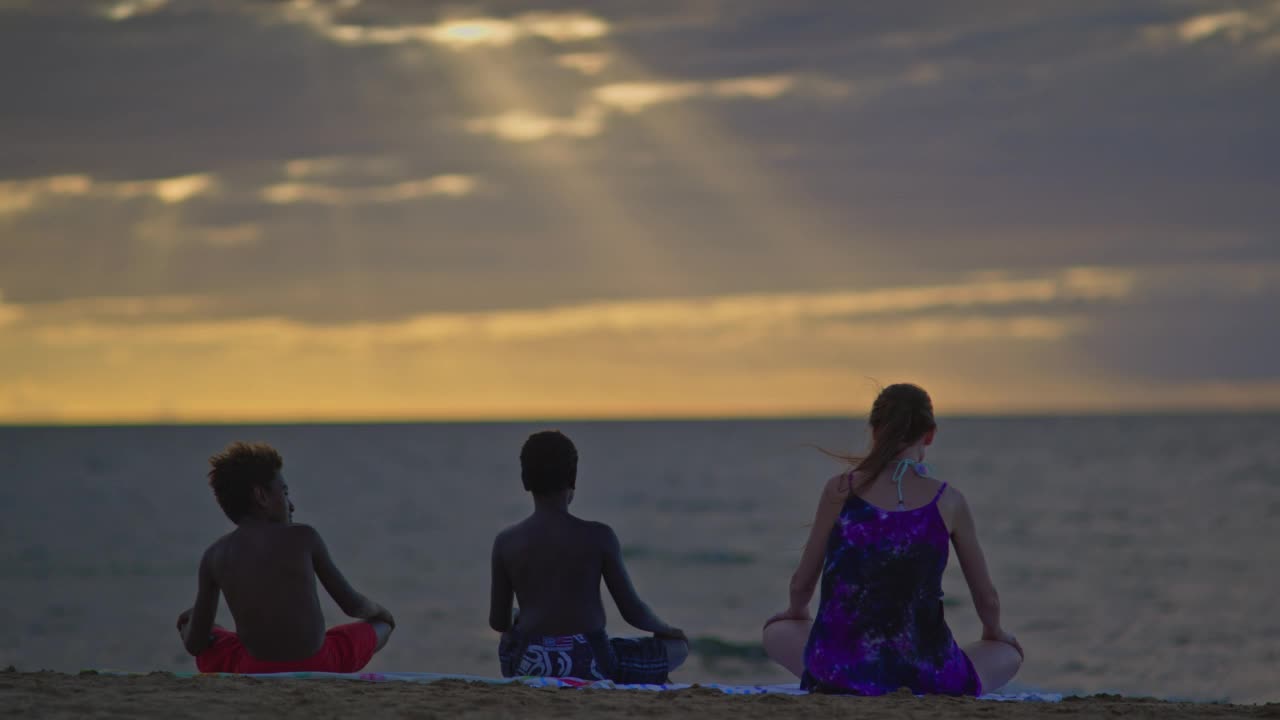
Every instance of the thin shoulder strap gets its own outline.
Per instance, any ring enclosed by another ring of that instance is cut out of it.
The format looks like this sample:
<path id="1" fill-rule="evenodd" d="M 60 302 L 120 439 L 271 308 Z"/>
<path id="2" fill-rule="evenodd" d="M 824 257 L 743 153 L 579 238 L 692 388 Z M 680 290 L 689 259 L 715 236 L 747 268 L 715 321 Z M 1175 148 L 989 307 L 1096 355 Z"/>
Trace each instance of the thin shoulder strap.
<path id="1" fill-rule="evenodd" d="M 931 503 L 936 503 L 941 497 L 947 488 L 949 483 L 945 482 L 942 482 L 936 494 Z"/>

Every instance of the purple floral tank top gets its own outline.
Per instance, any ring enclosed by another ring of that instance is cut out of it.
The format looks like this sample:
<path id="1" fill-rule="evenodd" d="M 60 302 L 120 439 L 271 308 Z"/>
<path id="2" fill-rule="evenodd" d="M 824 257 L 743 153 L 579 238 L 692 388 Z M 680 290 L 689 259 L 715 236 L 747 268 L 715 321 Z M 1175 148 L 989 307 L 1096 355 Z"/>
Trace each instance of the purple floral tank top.
<path id="1" fill-rule="evenodd" d="M 980 695 L 980 681 L 970 661 L 955 641 L 943 617 L 941 578 L 949 556 L 949 535 L 936 504 L 946 488 L 945 482 L 929 504 L 912 510 L 887 511 L 872 505 L 851 492 L 831 533 L 826 550 L 818 611 L 805 649 L 802 687 L 810 691 L 877 696 L 905 687 L 918 694 Z"/>

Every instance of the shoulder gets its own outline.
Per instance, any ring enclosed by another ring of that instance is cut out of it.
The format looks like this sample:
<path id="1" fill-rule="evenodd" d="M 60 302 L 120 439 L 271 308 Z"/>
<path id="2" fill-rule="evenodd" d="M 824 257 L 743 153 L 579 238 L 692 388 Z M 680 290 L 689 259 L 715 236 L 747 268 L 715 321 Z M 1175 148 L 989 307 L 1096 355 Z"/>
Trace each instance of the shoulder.
<path id="1" fill-rule="evenodd" d="M 958 508 L 962 507 L 967 508 L 967 501 L 963 493 L 953 483 L 945 482 L 945 486 L 939 499 L 939 503 L 945 506 Z"/>
<path id="2" fill-rule="evenodd" d="M 582 525 L 593 541 L 597 543 L 606 549 L 620 548 L 620 542 L 616 533 L 608 524 L 598 521 L 590 521 L 582 520 Z"/>
<path id="3" fill-rule="evenodd" d="M 833 476 L 826 481 L 823 491 L 823 497 L 832 500 L 843 500 L 852 492 L 852 488 L 861 480 L 861 473 L 850 470 Z"/>
<path id="4" fill-rule="evenodd" d="M 287 531 L 290 535 L 302 538 L 319 538 L 320 534 L 313 526 L 301 523 L 293 523 L 287 526 Z"/>
<path id="5" fill-rule="evenodd" d="M 233 538 L 235 530 L 222 536 L 209 545 L 202 554 L 200 566 L 202 570 L 206 570 L 212 572 L 216 572 L 221 565 L 221 560 L 225 556 L 227 547 L 233 543 Z"/>
<path id="6" fill-rule="evenodd" d="M 946 483 L 941 495 L 938 499 L 938 507 L 949 529 L 953 531 L 962 523 L 963 519 L 969 516 L 969 506 L 963 493 L 952 484 Z"/>
<path id="7" fill-rule="evenodd" d="M 608 524 L 598 521 L 592 521 L 582 520 L 583 525 L 589 532 L 602 537 L 612 537 L 616 538 L 616 533 Z"/>
<path id="8" fill-rule="evenodd" d="M 523 523 L 518 523 L 502 529 L 495 535 L 493 544 L 495 548 L 509 544 L 514 536 L 518 534 Z"/>
<path id="9" fill-rule="evenodd" d="M 203 559 L 207 561 L 211 561 L 217 558 L 227 551 L 225 549 L 236 543 L 237 534 L 239 530 L 238 528 L 223 535 L 211 543 L 206 549 L 203 555 Z"/>
<path id="10" fill-rule="evenodd" d="M 538 534 L 538 529 L 533 522 L 532 515 L 501 530 L 495 535 L 493 545 L 495 550 L 528 543 Z"/>
<path id="11" fill-rule="evenodd" d="M 308 549 L 311 549 L 324 546 L 324 542 L 318 530 L 308 524 L 295 523 L 288 525 L 285 529 L 285 535 L 291 544 L 295 543 L 304 546 Z"/>

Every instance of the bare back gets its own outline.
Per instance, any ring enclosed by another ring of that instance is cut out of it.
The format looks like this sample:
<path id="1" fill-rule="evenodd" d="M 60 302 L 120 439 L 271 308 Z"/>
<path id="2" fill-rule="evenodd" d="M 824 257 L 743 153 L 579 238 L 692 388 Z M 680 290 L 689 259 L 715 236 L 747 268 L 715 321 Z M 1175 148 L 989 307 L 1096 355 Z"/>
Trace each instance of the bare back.
<path id="1" fill-rule="evenodd" d="M 315 654 L 323 644 L 325 631 L 324 619 L 317 594 L 313 556 L 315 532 L 305 525 L 264 524 L 241 527 L 216 541 L 206 553 L 209 568 L 231 611 L 240 640 L 254 658 L 271 661 L 288 661 L 305 659 Z"/>
<path id="2" fill-rule="evenodd" d="M 890 471 L 883 471 L 870 483 L 864 482 L 860 474 L 851 474 L 848 478 L 853 487 L 851 491 L 870 504 L 887 511 L 893 511 L 898 505 L 898 487 L 892 480 Z M 931 477 L 923 477 L 912 471 L 908 471 L 903 474 L 901 485 L 903 505 L 909 510 L 925 506 L 933 501 L 943 483 Z M 942 513 L 944 521 L 950 532 L 952 525 L 945 509 L 947 496 L 951 493 L 950 486 L 939 500 L 939 509 Z"/>
<path id="3" fill-rule="evenodd" d="M 977 534 L 971 511 L 963 494 L 949 483 L 937 501 L 937 508 L 951 540 L 958 561 L 975 604 L 982 598 L 995 598 L 996 593 Z M 836 494 L 846 499 L 849 493 L 854 493 L 872 505 L 885 510 L 894 510 L 898 501 L 898 489 L 889 472 L 884 470 L 870 483 L 863 483 L 861 477 L 855 474 L 844 476 L 845 482 L 835 484 Z M 903 474 L 901 485 L 903 505 L 909 510 L 927 505 L 937 493 L 943 483 L 933 478 L 920 476 L 912 469 Z"/>
<path id="4" fill-rule="evenodd" d="M 568 635 L 602 630 L 606 623 L 600 587 L 608 556 L 609 539 L 614 536 L 603 523 L 582 520 L 566 513 L 558 514 L 535 514 L 502 532 L 495 541 L 495 558 L 508 578 L 520 609 L 519 631 L 527 635 Z"/>

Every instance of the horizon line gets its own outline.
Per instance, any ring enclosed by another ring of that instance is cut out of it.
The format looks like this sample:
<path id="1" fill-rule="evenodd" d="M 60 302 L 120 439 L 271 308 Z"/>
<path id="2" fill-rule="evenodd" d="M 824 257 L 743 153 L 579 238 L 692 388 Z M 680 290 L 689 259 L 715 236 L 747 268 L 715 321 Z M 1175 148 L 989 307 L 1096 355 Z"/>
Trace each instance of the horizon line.
<path id="1" fill-rule="evenodd" d="M 865 415 L 824 412 L 781 412 L 783 413 L 587 415 L 531 415 L 379 417 L 233 418 L 159 418 L 106 420 L 35 418 L 28 420 L 0 419 L 0 429 L 39 428 L 167 427 L 288 426 L 401 425 L 461 425 L 555 423 L 633 423 L 807 421 L 865 421 Z M 1095 410 L 1014 410 L 1006 412 L 970 411 L 937 414 L 943 420 L 998 419 L 1091 419 L 1116 418 L 1274 416 L 1280 415 L 1280 408 L 1183 408 L 1151 409 L 1130 408 Z"/>

